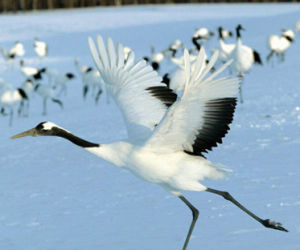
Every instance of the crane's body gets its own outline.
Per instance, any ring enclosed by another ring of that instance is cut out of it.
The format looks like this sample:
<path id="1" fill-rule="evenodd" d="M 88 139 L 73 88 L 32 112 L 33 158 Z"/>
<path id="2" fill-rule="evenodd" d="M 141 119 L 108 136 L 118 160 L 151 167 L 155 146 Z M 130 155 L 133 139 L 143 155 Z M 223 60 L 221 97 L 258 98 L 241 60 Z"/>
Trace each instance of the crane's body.
<path id="1" fill-rule="evenodd" d="M 21 57 L 25 55 L 25 51 L 24 46 L 21 42 L 17 41 L 16 41 L 14 46 L 10 49 L 10 54 L 14 54 Z"/>
<path id="2" fill-rule="evenodd" d="M 254 62 L 253 50 L 249 47 L 242 44 L 242 42 L 240 38 L 238 38 L 237 41 L 235 48 L 233 52 L 234 60 L 234 67 L 237 74 L 238 75 L 242 77 L 244 76 L 244 74 L 249 72 Z"/>
<path id="3" fill-rule="evenodd" d="M 1 94 L 0 99 L 0 105 L 1 109 L 0 113 L 3 115 L 7 115 L 5 113 L 5 109 L 9 109 L 9 125 L 12 125 L 14 109 L 14 107 L 22 102 L 22 101 L 27 100 L 28 100 L 28 97 L 22 88 L 17 88 L 19 89 L 10 89 L 6 90 Z M 22 110 L 19 107 L 18 113 L 20 114 Z"/>
<path id="4" fill-rule="evenodd" d="M 42 114 L 45 115 L 47 114 L 47 101 L 50 100 L 55 103 L 56 103 L 61 107 L 59 108 L 63 108 L 63 104 L 61 100 L 60 100 L 55 97 L 54 88 L 51 86 L 43 84 L 37 83 L 34 88 L 34 91 L 42 98 L 43 102 L 43 109 Z"/>
<path id="5" fill-rule="evenodd" d="M 48 46 L 46 42 L 38 40 L 36 37 L 34 40 L 34 50 L 37 55 L 39 58 L 43 58 L 47 56 L 48 52 Z"/>
<path id="6" fill-rule="evenodd" d="M 208 179 L 217 179 L 226 176 L 226 171 L 203 157 L 196 157 L 182 151 L 174 152 L 171 151 L 167 152 L 162 148 L 161 152 L 159 149 L 145 146 L 138 146 L 126 141 L 122 141 L 96 147 L 88 147 L 86 150 L 110 162 L 119 167 L 125 168 L 131 171 L 135 175 L 147 181 L 158 184 L 165 188 L 171 192 L 178 192 L 179 190 L 200 191 L 206 190 L 204 186 L 200 183 L 201 180 Z"/>
<path id="7" fill-rule="evenodd" d="M 119 167 L 125 168 L 144 180 L 158 184 L 183 201 L 192 211 L 193 218 L 183 248 L 186 249 L 199 214 L 198 210 L 182 195 L 181 190 L 198 191 L 205 191 L 219 195 L 230 201 L 264 226 L 278 230 L 287 231 L 280 223 L 262 219 L 251 212 L 234 199 L 229 193 L 209 188 L 200 183 L 205 179 L 215 179 L 224 177 L 226 173 L 222 168 L 206 159 L 203 154 L 217 145 L 227 133 L 232 120 L 236 104 L 236 96 L 238 92 L 239 82 L 237 78 L 217 77 L 230 63 L 229 61 L 211 74 L 207 75 L 217 60 L 218 53 L 214 54 L 206 65 L 204 49 L 200 50 L 195 65 L 191 67 L 188 50 L 184 50 L 185 74 L 185 83 L 182 96 L 179 97 L 164 85 L 155 70 L 143 60 L 136 62 L 132 51 L 125 61 L 124 45 L 118 44 L 116 49 L 112 40 L 108 38 L 106 46 L 101 36 L 97 36 L 97 47 L 91 38 L 89 38 L 90 49 L 95 63 L 107 87 L 108 92 L 113 98 L 123 113 L 128 133 L 128 139 L 106 144 L 93 143 L 85 140 L 58 126 L 51 122 L 42 122 L 32 129 L 11 137 L 14 139 L 26 136 L 58 136 L 64 138 L 111 163 Z"/>
<path id="8" fill-rule="evenodd" d="M 228 60 L 228 59 L 230 55 L 233 51 L 235 47 L 235 44 L 233 44 L 225 43 L 224 38 L 226 38 L 233 35 L 229 31 L 222 29 L 224 28 L 220 27 L 219 26 L 218 31 L 219 39 L 218 37 L 219 42 L 220 50 L 219 48 L 220 54 L 220 59 L 224 61 Z"/>
<path id="9" fill-rule="evenodd" d="M 268 44 L 270 51 L 266 58 L 268 62 L 271 59 L 274 54 L 282 61 L 284 61 L 284 59 L 286 51 L 291 45 L 294 40 L 294 37 L 295 35 L 293 30 L 284 30 L 281 36 L 275 35 L 271 35 L 268 39 Z"/>
<path id="10" fill-rule="evenodd" d="M 74 63 L 76 69 L 80 76 L 82 80 L 83 86 L 83 98 L 85 99 L 87 95 L 87 94 L 91 89 L 92 95 L 96 97 L 95 98 L 96 103 L 98 103 L 100 97 L 103 91 L 103 81 L 100 74 L 98 70 L 95 70 L 91 67 L 84 65 L 80 65 L 77 59 L 75 59 Z M 127 53 L 130 53 L 129 48 L 127 47 L 128 49 L 124 49 L 124 55 L 126 59 L 128 55 Z"/>
<path id="11" fill-rule="evenodd" d="M 234 60 L 233 63 L 233 68 L 235 71 L 237 76 L 241 78 L 243 80 L 244 75 L 250 71 L 252 67 L 253 64 L 258 64 L 262 65 L 261 57 L 260 56 L 258 52 L 248 46 L 247 46 L 242 43 L 241 34 L 240 30 L 244 30 L 244 29 L 239 23 L 236 28 L 236 33 L 237 39 L 236 44 L 232 52 L 230 57 Z M 240 102 L 243 103 L 242 86 L 242 80 L 239 91 L 240 97 Z"/>

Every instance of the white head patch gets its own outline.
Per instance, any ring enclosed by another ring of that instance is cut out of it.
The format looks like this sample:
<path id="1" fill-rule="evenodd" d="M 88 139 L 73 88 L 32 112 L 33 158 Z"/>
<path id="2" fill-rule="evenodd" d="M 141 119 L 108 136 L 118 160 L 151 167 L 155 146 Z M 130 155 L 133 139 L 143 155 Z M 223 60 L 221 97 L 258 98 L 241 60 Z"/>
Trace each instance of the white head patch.
<path id="1" fill-rule="evenodd" d="M 60 128 L 61 129 L 66 130 L 64 129 L 63 128 L 59 126 L 54 123 L 50 122 L 44 122 L 42 125 L 44 130 L 50 130 L 54 127 Z"/>

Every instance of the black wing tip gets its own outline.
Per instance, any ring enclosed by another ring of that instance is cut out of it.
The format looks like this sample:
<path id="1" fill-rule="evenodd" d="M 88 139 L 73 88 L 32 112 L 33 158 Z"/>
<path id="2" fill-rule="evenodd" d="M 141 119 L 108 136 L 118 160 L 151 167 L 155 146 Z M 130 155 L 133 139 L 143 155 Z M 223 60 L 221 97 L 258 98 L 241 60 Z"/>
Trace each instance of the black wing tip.
<path id="1" fill-rule="evenodd" d="M 222 140 L 228 132 L 230 128 L 229 126 L 233 120 L 234 111 L 237 104 L 237 98 L 218 98 L 220 99 L 215 99 L 208 102 L 205 105 L 207 109 L 204 113 L 204 119 L 205 121 L 201 129 L 199 130 L 193 145 L 193 152 L 185 151 L 187 153 L 193 155 L 203 156 L 203 153 L 207 153 L 212 150 L 212 148 L 222 143 Z"/>
<path id="2" fill-rule="evenodd" d="M 177 94 L 173 92 L 174 91 L 170 89 L 166 86 L 152 86 L 154 87 L 149 87 L 145 90 L 147 91 L 154 97 L 160 100 L 165 105 L 168 107 L 170 107 L 177 99 Z"/>
<path id="3" fill-rule="evenodd" d="M 263 65 L 263 63 L 261 59 L 260 54 L 256 51 L 254 49 L 253 53 L 254 57 L 254 62 L 257 64 Z"/>

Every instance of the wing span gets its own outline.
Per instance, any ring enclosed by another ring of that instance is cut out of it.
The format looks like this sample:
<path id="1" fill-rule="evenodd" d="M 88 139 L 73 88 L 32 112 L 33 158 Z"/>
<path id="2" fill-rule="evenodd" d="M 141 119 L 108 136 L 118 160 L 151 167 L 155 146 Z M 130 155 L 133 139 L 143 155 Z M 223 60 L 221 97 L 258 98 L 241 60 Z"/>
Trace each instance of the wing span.
<path id="1" fill-rule="evenodd" d="M 236 98 L 239 87 L 239 79 L 224 77 L 214 78 L 220 73 L 232 62 L 230 61 L 223 65 L 210 76 L 206 76 L 217 60 L 218 56 L 217 52 L 213 55 L 211 60 L 206 66 L 205 62 L 204 52 L 202 48 L 198 55 L 195 65 L 191 68 L 189 55 L 186 50 L 184 54 L 185 60 L 185 73 L 186 79 L 185 88 L 182 97 L 172 105 L 145 145 L 155 148 L 176 151 L 181 150 L 194 155 L 201 155 L 216 146 L 221 143 L 223 138 L 229 130 L 229 125 L 232 121 L 236 103 Z"/>
<path id="2" fill-rule="evenodd" d="M 97 36 L 97 47 L 91 38 L 89 38 L 89 44 L 91 53 L 95 63 L 105 83 L 107 89 L 121 110 L 123 114 L 126 123 L 129 139 L 135 141 L 135 143 L 141 142 L 142 143 L 151 136 L 153 130 L 161 120 L 169 106 L 170 106 L 176 101 L 177 95 L 167 88 L 158 74 L 143 60 L 136 62 L 133 50 L 125 61 L 124 45 L 118 44 L 116 49 L 113 42 L 109 37 L 105 46 L 102 36 Z"/>

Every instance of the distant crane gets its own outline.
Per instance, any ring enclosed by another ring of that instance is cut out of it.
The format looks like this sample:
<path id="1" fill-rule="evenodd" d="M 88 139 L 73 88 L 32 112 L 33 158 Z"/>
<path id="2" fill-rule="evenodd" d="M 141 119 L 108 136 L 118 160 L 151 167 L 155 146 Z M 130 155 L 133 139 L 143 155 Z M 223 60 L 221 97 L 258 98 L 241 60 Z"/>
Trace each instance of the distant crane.
<path id="1" fill-rule="evenodd" d="M 14 109 L 15 106 L 25 100 L 28 100 L 28 98 L 26 94 L 23 89 L 19 88 L 15 89 L 9 89 L 0 94 L 0 108 L 1 106 L 0 113 L 2 115 L 7 115 L 5 112 L 6 109 L 9 109 L 9 123 L 10 127 L 12 125 Z M 18 111 L 19 115 L 21 113 L 21 109 L 19 109 Z"/>
<path id="2" fill-rule="evenodd" d="M 229 125 L 232 121 L 236 103 L 236 97 L 239 87 L 239 80 L 235 78 L 216 78 L 230 63 L 225 64 L 209 76 L 207 74 L 218 58 L 217 51 L 212 57 L 209 63 L 205 65 L 204 50 L 200 50 L 195 67 L 191 69 L 188 50 L 184 50 L 186 83 L 181 99 L 162 83 L 160 78 L 150 65 L 143 60 L 135 62 L 133 51 L 129 55 L 128 60 L 124 61 L 124 50 L 122 45 L 118 44 L 116 49 L 112 40 L 108 38 L 106 47 L 101 36 L 97 36 L 97 49 L 91 37 L 89 43 L 94 61 L 104 80 L 110 93 L 123 113 L 128 131 L 128 139 L 107 144 L 93 143 L 82 139 L 52 122 L 43 122 L 29 130 L 11 137 L 12 139 L 27 136 L 56 136 L 64 138 L 94 154 L 120 167 L 125 168 L 144 180 L 158 184 L 184 202 L 192 212 L 193 218 L 183 248 L 186 250 L 199 213 L 197 209 L 182 195 L 181 190 L 198 191 L 205 191 L 219 195 L 230 201 L 264 226 L 278 230 L 287 231 L 281 224 L 270 220 L 261 219 L 243 206 L 227 192 L 217 190 L 207 187 L 199 182 L 205 179 L 216 179 L 224 177 L 227 173 L 224 169 L 206 159 L 203 154 L 218 145 L 229 130 Z"/>
<path id="3" fill-rule="evenodd" d="M 37 54 L 40 59 L 41 59 L 47 56 L 48 52 L 48 46 L 46 42 L 42 41 L 37 38 L 34 39 L 34 45 L 33 43 L 35 53 Z"/>
<path id="4" fill-rule="evenodd" d="M 245 73 L 249 72 L 251 68 L 254 63 L 262 65 L 262 61 L 260 56 L 258 52 L 248 46 L 242 44 L 241 34 L 241 30 L 245 29 L 241 26 L 243 25 L 238 24 L 236 28 L 236 33 L 237 39 L 236 44 L 233 51 L 232 51 L 231 55 L 234 60 L 233 64 L 235 72 L 236 72 L 237 76 L 238 76 L 243 79 Z M 242 88 L 242 82 L 243 84 L 242 80 L 239 88 L 240 98 L 240 102 L 243 103 Z"/>
<path id="5" fill-rule="evenodd" d="M 269 61 L 274 55 L 274 54 L 282 61 L 284 61 L 285 53 L 286 51 L 291 45 L 294 40 L 294 38 L 295 34 L 293 30 L 283 30 L 281 36 L 275 35 L 271 35 L 268 40 L 268 44 L 270 51 L 270 52 L 267 56 L 266 60 Z"/>
<path id="6" fill-rule="evenodd" d="M 98 102 L 100 97 L 103 92 L 103 81 L 101 76 L 98 70 L 95 70 L 91 67 L 84 65 L 80 65 L 77 59 L 75 59 L 74 63 L 77 71 L 81 77 L 83 84 L 83 98 L 85 99 L 87 95 L 87 94 L 90 90 L 91 89 L 93 95 L 95 94 L 95 101 L 97 105 Z M 127 56 L 128 50 L 128 46 L 126 50 L 124 50 L 125 58 L 127 58 L 128 54 Z M 97 91 L 96 95 L 94 92 Z"/>
<path id="7" fill-rule="evenodd" d="M 43 100 L 43 108 L 42 115 L 46 115 L 47 113 L 47 101 L 48 99 L 55 103 L 56 103 L 60 106 L 61 110 L 63 108 L 63 104 L 62 101 L 56 98 L 55 97 L 54 92 L 54 88 L 51 86 L 43 84 L 37 83 L 34 88 L 34 90 Z"/>
<path id="8" fill-rule="evenodd" d="M 218 27 L 219 43 L 220 47 L 219 52 L 220 50 L 220 58 L 223 62 L 224 61 L 228 60 L 230 54 L 231 54 L 235 47 L 235 44 L 231 44 L 227 43 L 224 42 L 224 38 L 228 37 L 230 35 L 225 35 L 224 37 L 224 34 L 228 34 L 230 32 L 226 30 L 225 31 L 222 27 Z M 232 35 L 230 31 L 231 37 Z"/>

